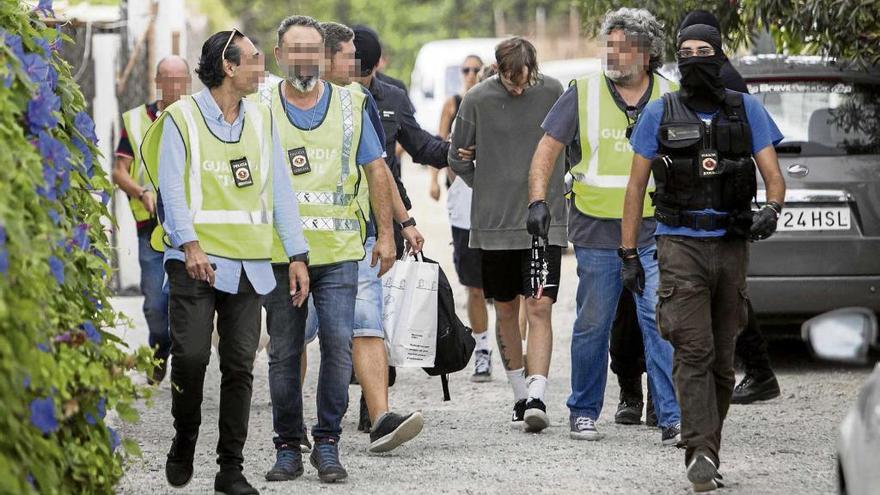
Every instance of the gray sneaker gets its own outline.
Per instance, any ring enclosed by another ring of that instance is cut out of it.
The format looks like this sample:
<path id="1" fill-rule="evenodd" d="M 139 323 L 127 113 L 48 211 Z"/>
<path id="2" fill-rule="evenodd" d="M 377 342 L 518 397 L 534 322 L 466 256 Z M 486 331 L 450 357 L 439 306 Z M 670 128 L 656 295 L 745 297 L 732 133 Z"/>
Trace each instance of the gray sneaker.
<path id="1" fill-rule="evenodd" d="M 570 417 L 570 438 L 577 440 L 584 440 L 593 441 L 600 440 L 604 436 L 597 430 L 595 420 L 585 416 L 578 416 L 576 417 Z"/>
<path id="2" fill-rule="evenodd" d="M 478 351 L 474 351 L 475 367 L 475 371 L 471 378 L 471 381 L 480 383 L 492 381 L 491 350 L 480 350 Z"/>

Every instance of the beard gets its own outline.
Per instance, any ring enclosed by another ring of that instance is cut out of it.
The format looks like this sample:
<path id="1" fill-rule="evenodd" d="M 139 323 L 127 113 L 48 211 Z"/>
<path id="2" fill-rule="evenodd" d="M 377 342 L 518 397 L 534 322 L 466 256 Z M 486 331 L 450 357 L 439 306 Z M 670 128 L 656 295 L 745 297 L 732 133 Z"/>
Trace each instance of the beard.
<path id="1" fill-rule="evenodd" d="M 315 88 L 319 80 L 320 72 L 320 67 L 317 65 L 295 65 L 288 68 L 287 80 L 298 92 L 309 92 Z"/>
<path id="2" fill-rule="evenodd" d="M 606 61 L 604 75 L 613 82 L 620 85 L 626 85 L 635 79 L 638 74 L 643 68 L 638 64 L 634 64 L 627 66 L 610 67 Z"/>

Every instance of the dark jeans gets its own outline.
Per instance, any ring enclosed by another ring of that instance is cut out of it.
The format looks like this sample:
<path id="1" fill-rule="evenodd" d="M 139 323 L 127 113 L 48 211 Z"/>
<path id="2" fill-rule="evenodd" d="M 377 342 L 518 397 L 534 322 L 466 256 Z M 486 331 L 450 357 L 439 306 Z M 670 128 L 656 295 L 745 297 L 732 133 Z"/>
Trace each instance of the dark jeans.
<path id="1" fill-rule="evenodd" d="M 319 337 L 321 357 L 317 393 L 317 408 L 318 422 L 312 429 L 312 437 L 339 439 L 342 430 L 341 421 L 347 410 L 349 400 L 348 389 L 352 373 L 352 343 L 358 276 L 357 262 L 351 261 L 332 265 L 310 268 L 310 294 L 320 322 Z M 270 336 L 269 347 L 269 382 L 273 413 L 273 425 L 276 436 L 273 440 L 277 448 L 284 444 L 298 446 L 303 434 L 303 410 L 300 368 L 308 310 L 308 303 L 299 308 L 293 306 L 289 292 L 288 265 L 273 265 L 277 286 L 266 299 L 267 329 Z"/>
<path id="2" fill-rule="evenodd" d="M 634 300 L 630 292 L 623 291 L 618 306 L 618 310 L 613 326 L 610 345 L 611 369 L 614 373 L 622 378 L 636 378 L 645 372 L 644 349 L 641 331 L 638 325 Z M 745 372 L 760 377 L 766 377 L 774 374 L 770 362 L 767 342 L 762 333 L 749 303 L 748 306 L 749 318 L 747 326 L 737 338 L 735 350 L 736 357 L 742 365 Z"/>
<path id="3" fill-rule="evenodd" d="M 657 318 L 659 331 L 674 347 L 673 374 L 682 415 L 682 441 L 686 448 L 685 463 L 698 450 L 712 457 L 718 466 L 722 428 L 729 406 L 734 384 L 734 350 L 737 335 L 747 324 L 746 272 L 748 261 L 748 243 L 742 239 L 710 238 L 704 239 L 674 236 L 660 236 L 657 241 L 660 282 L 658 293 Z"/>
<path id="4" fill-rule="evenodd" d="M 217 446 L 218 463 L 222 466 L 240 466 L 243 462 L 242 450 L 247 437 L 252 389 L 252 369 L 260 333 L 260 311 L 263 296 L 257 295 L 243 271 L 237 294 L 230 294 L 215 290 L 206 282 L 189 278 L 183 262 L 171 260 L 165 265 L 170 287 L 172 414 L 176 431 L 192 435 L 197 434 L 201 421 L 201 409 L 205 371 L 211 355 L 211 341 L 216 312 L 221 378 L 219 409 L 219 438 Z"/>

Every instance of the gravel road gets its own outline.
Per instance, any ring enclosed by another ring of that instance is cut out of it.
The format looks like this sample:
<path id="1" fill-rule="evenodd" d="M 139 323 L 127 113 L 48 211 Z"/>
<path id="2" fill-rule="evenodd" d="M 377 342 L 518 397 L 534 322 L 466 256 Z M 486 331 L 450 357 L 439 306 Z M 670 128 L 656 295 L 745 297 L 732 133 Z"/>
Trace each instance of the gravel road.
<path id="1" fill-rule="evenodd" d="M 560 300 L 554 308 L 554 353 L 546 400 L 553 425 L 540 435 L 513 431 L 508 427 L 512 396 L 499 360 L 494 360 L 494 382 L 471 384 L 468 369 L 451 377 L 452 402 L 443 402 L 440 381 L 419 370 L 401 370 L 391 393 L 392 407 L 399 412 L 420 409 L 425 417 L 425 429 L 418 438 L 387 455 L 367 454 L 368 436 L 356 431 L 358 387 L 351 387 L 352 411 L 344 418 L 341 457 L 350 475 L 347 483 L 334 486 L 321 484 L 308 462 L 304 477 L 292 482 L 269 484 L 262 477 L 274 460 L 266 355 L 260 354 L 256 362 L 249 438 L 245 451 L 245 473 L 261 493 L 497 493 L 512 494 L 550 493 L 611 494 L 648 493 L 690 493 L 684 473 L 682 450 L 661 447 L 659 430 L 638 426 L 620 426 L 612 423 L 619 389 L 611 373 L 599 427 L 606 436 L 601 442 L 579 442 L 568 439 L 566 400 L 569 389 L 571 324 L 574 318 L 575 260 L 570 254 L 564 257 Z M 811 362 L 805 348 L 798 341 L 786 340 L 771 346 L 783 393 L 780 399 L 757 405 L 732 407 L 726 423 L 722 454 L 726 494 L 808 494 L 833 492 L 837 427 L 869 372 L 868 368 L 847 368 Z M 131 464 L 117 491 L 122 494 L 213 493 L 219 377 L 215 353 L 206 378 L 202 431 L 197 452 L 194 481 L 180 492 L 169 488 L 164 479 L 164 458 L 172 437 L 169 383 L 163 383 L 155 394 L 152 407 L 141 406 L 141 423 L 122 426 L 122 434 L 138 440 L 145 455 Z M 427 172 L 413 166 L 405 169 L 407 188 L 418 204 L 413 212 L 427 241 L 427 255 L 438 260 L 455 284 L 445 207 L 426 198 Z M 131 345 L 145 344 L 147 332 L 138 298 L 117 298 L 113 305 L 133 318 L 134 328 L 118 330 Z M 318 351 L 313 344 L 305 388 L 305 417 L 314 422 Z M 464 291 L 455 285 L 460 314 L 464 317 Z"/>

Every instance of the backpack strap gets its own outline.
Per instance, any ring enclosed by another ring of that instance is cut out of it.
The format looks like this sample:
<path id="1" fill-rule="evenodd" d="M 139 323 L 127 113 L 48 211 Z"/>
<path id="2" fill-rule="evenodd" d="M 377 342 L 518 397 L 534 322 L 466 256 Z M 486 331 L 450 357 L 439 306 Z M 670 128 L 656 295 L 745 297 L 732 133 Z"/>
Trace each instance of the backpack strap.
<path id="1" fill-rule="evenodd" d="M 441 380 L 443 391 L 443 401 L 450 401 L 451 398 L 449 390 L 449 386 L 448 375 L 444 373 L 439 376 L 441 376 Z"/>

